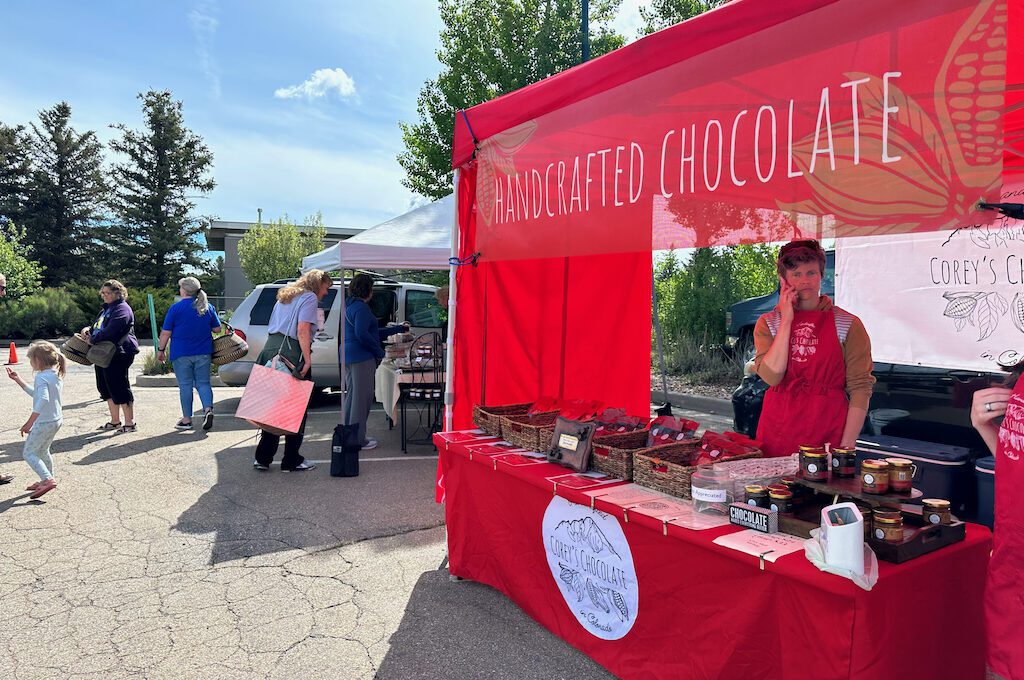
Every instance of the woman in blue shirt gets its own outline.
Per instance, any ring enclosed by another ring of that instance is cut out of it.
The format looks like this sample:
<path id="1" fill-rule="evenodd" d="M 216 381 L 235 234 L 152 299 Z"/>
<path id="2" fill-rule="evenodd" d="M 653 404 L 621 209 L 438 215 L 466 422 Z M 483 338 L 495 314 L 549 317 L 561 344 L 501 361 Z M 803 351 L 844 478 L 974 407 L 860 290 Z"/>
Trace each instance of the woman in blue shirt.
<path id="1" fill-rule="evenodd" d="M 374 400 L 375 370 L 385 356 L 381 343 L 387 336 L 409 331 L 409 323 L 381 329 L 376 317 L 368 305 L 373 293 L 373 278 L 366 274 L 357 274 L 349 284 L 350 298 L 346 304 L 344 350 L 345 354 L 347 390 L 345 405 L 345 423 L 349 425 L 358 424 L 357 441 L 363 442 L 362 449 L 374 449 L 378 441 L 366 438 L 366 423 Z"/>
<path id="2" fill-rule="evenodd" d="M 110 420 L 97 429 L 106 431 L 114 430 L 118 433 L 129 433 L 138 431 L 134 418 L 134 398 L 129 379 L 129 369 L 139 351 L 139 344 L 134 332 L 134 313 L 128 303 L 128 291 L 121 282 L 112 279 L 104 282 L 99 291 L 103 302 L 102 310 L 92 325 L 83 329 L 82 334 L 91 345 L 109 341 L 116 345 L 116 351 L 108 367 L 95 366 L 96 384 L 101 399 L 107 402 Z M 123 420 L 118 416 L 123 413 Z"/>
<path id="3" fill-rule="evenodd" d="M 208 431 L 213 427 L 213 397 L 211 381 L 212 336 L 221 331 L 220 319 L 201 288 L 201 283 L 195 277 L 185 277 L 179 280 L 179 295 L 183 298 L 171 306 L 166 314 L 158 342 L 158 361 L 166 361 L 169 340 L 173 339 L 170 345 L 170 357 L 179 388 L 182 417 L 174 427 L 179 430 L 192 430 L 193 398 L 193 388 L 198 392 L 203 409 L 203 430 Z"/>

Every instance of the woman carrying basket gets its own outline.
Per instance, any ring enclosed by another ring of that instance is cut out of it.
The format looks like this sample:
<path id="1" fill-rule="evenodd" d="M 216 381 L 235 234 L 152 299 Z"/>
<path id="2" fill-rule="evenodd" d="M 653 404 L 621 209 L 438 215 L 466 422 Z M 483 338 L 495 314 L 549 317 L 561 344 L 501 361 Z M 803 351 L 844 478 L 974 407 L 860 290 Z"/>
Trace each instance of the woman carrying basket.
<path id="1" fill-rule="evenodd" d="M 318 324 L 318 302 L 327 295 L 333 282 L 326 272 L 314 269 L 279 290 L 268 326 L 268 340 L 256 361 L 256 365 L 265 365 L 277 356 L 294 366 L 296 375 L 302 380 L 311 380 L 311 356 L 314 331 Z M 313 469 L 315 465 L 305 461 L 299 452 L 303 440 L 306 417 L 296 434 L 286 434 L 281 468 L 285 471 L 304 471 Z M 280 444 L 280 436 L 262 429 L 256 449 L 253 469 L 267 472 Z"/>
<path id="2" fill-rule="evenodd" d="M 158 351 L 157 357 L 160 362 L 166 361 L 169 341 L 170 357 L 179 388 L 182 417 L 174 427 L 179 430 L 192 430 L 193 398 L 193 388 L 198 392 L 203 409 L 203 431 L 209 431 L 213 425 L 213 395 L 211 383 L 211 357 L 213 349 L 212 335 L 221 332 L 221 322 L 216 312 L 209 303 L 198 279 L 190 276 L 179 279 L 179 295 L 183 298 L 170 307 L 165 317 L 157 345 Z"/>

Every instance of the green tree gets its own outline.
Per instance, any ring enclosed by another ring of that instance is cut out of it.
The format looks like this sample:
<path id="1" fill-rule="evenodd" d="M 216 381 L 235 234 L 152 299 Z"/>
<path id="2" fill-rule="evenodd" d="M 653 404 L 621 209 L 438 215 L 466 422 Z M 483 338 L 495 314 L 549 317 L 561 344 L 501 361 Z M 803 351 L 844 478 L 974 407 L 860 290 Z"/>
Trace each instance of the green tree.
<path id="1" fill-rule="evenodd" d="M 70 125 L 71 107 L 67 102 L 62 102 L 39 113 L 39 124 L 32 123 L 30 155 L 32 163 L 26 209 L 22 222 L 34 253 L 44 268 L 43 281 L 44 285 L 59 285 L 93 276 L 97 270 L 100 245 L 96 237 L 107 193 L 107 187 L 102 170 L 102 147 L 94 131 L 79 133 Z"/>
<path id="2" fill-rule="evenodd" d="M 114 165 L 112 172 L 114 189 L 111 201 L 115 222 L 110 231 L 110 243 L 117 256 L 120 272 L 131 286 L 171 287 L 185 267 L 200 267 L 203 248 L 200 238 L 206 226 L 205 221 L 194 215 L 194 197 L 211 192 L 216 184 L 209 174 L 214 158 L 202 138 L 185 127 L 181 102 L 173 99 L 170 91 L 151 91 L 137 95 L 141 101 L 145 127 L 142 131 L 133 130 L 122 124 L 112 126 L 122 134 L 110 147 L 123 156 L 123 161 Z"/>
<path id="3" fill-rule="evenodd" d="M 22 219 L 28 198 L 28 187 L 31 176 L 31 164 L 29 156 L 29 142 L 23 126 L 9 127 L 0 122 L 0 219 L 6 218 L 17 223 Z"/>
<path id="4" fill-rule="evenodd" d="M 651 0 L 649 7 L 640 7 L 640 14 L 644 21 L 644 25 L 640 31 L 644 34 L 649 34 L 675 24 L 689 19 L 724 4 L 728 0 Z"/>
<path id="5" fill-rule="evenodd" d="M 295 277 L 301 266 L 302 258 L 322 250 L 326 233 L 319 213 L 305 221 L 301 228 L 290 222 L 287 215 L 270 224 L 255 224 L 240 240 L 238 246 L 241 267 L 247 278 L 255 285 L 281 279 Z"/>
<path id="6" fill-rule="evenodd" d="M 523 87 L 578 64 L 581 59 L 580 0 L 440 0 L 439 7 L 444 26 L 437 56 L 442 65 L 440 74 L 423 85 L 417 103 L 418 122 L 400 124 L 405 150 L 397 157 L 406 174 L 402 184 L 422 196 L 437 199 L 450 194 L 452 189 L 451 146 L 456 112 Z M 625 40 L 609 27 L 621 0 L 592 0 L 590 4 L 590 32 L 591 54 L 595 57 L 622 46 Z"/>
<path id="7" fill-rule="evenodd" d="M 8 299 L 17 298 L 38 291 L 40 287 L 42 270 L 39 264 L 31 258 L 29 250 L 25 243 L 25 231 L 16 227 L 13 222 L 0 218 L 0 272 L 6 276 L 6 295 Z"/>

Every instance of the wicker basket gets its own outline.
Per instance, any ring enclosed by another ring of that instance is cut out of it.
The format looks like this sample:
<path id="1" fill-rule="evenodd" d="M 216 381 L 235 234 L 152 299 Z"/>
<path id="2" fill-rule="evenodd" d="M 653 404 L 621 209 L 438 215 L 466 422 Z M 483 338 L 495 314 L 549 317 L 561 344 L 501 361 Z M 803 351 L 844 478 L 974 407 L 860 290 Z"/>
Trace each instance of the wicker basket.
<path id="1" fill-rule="evenodd" d="M 526 415 L 533 403 L 521 403 L 501 406 L 486 406 L 478 405 L 474 407 L 472 419 L 474 424 L 480 429 L 492 436 L 501 437 L 501 417 L 507 415 Z"/>
<path id="2" fill-rule="evenodd" d="M 234 329 L 228 324 L 224 324 L 225 328 L 225 333 L 213 340 L 213 350 L 211 359 L 211 363 L 218 366 L 227 364 L 242 358 L 249 352 L 248 343 L 236 334 Z"/>
<path id="3" fill-rule="evenodd" d="M 555 423 L 558 417 L 559 411 L 549 411 L 531 415 L 510 415 L 501 417 L 501 437 L 516 446 L 530 451 L 541 452 L 546 452 L 549 447 Z"/>
<path id="4" fill-rule="evenodd" d="M 92 365 L 92 362 L 86 357 L 90 346 L 88 342 L 79 335 L 75 334 L 67 339 L 61 346 L 60 350 L 64 357 L 73 362 L 86 366 Z"/>
<path id="5" fill-rule="evenodd" d="M 645 448 L 649 432 L 645 429 L 619 433 L 602 435 L 594 438 L 593 451 L 591 458 L 591 468 L 604 474 L 629 481 L 633 481 L 633 454 L 636 450 Z"/>
<path id="6" fill-rule="evenodd" d="M 633 482 L 684 499 L 691 499 L 691 474 L 699 468 L 689 464 L 701 440 L 696 438 L 682 442 L 638 450 L 633 454 Z M 759 450 L 750 453 L 733 456 L 726 460 L 732 461 L 762 456 Z"/>

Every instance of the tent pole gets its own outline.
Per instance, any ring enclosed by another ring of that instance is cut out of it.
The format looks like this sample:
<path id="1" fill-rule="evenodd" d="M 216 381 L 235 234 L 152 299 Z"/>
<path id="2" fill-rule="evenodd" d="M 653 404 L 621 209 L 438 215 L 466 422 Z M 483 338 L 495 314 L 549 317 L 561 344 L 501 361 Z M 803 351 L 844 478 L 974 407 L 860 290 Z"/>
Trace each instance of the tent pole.
<path id="1" fill-rule="evenodd" d="M 455 345 L 455 329 L 457 281 L 456 271 L 457 267 L 453 264 L 449 265 L 449 290 L 447 328 L 447 346 L 445 354 L 445 393 L 444 400 L 445 406 L 444 431 L 451 431 L 453 426 L 453 411 L 454 403 L 453 384 Z M 456 168 L 453 179 L 453 197 L 455 205 L 452 228 L 451 251 L 451 258 L 459 258 L 459 187 L 460 171 Z"/>
<path id="2" fill-rule="evenodd" d="M 346 303 L 346 288 L 344 274 L 344 256 L 339 243 L 340 293 L 341 298 L 338 336 L 339 372 L 339 381 L 341 388 L 340 415 L 339 424 L 346 425 L 346 403 L 348 387 L 347 383 L 345 353 L 345 330 L 347 314 Z"/>
<path id="3" fill-rule="evenodd" d="M 652 276 L 651 280 L 652 288 L 653 316 L 657 350 L 659 358 L 662 388 L 664 400 L 664 404 L 660 405 L 656 410 L 659 415 L 671 415 L 671 404 L 668 397 L 667 374 L 664 355 L 662 339 L 662 332 L 658 308 L 658 298 L 654 271 L 652 266 Z"/>

